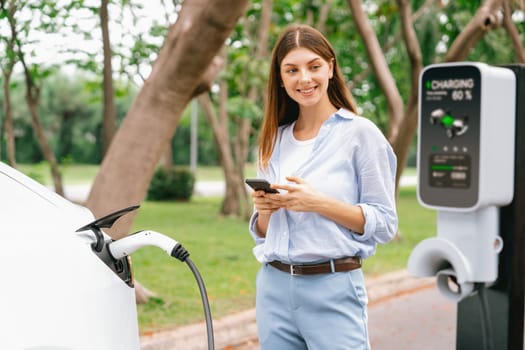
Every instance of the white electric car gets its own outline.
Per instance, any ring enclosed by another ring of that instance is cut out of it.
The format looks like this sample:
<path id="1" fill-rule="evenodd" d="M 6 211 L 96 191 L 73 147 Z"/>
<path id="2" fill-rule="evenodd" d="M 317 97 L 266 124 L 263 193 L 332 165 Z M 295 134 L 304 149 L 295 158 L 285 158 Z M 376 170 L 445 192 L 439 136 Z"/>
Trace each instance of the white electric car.
<path id="1" fill-rule="evenodd" d="M 72 203 L 16 170 L 0 162 L 0 349 L 19 350 L 94 350 L 131 350 L 140 348 L 135 297 L 128 256 L 116 259 L 107 253 L 107 245 L 102 244 L 101 239 L 109 238 L 100 231 L 96 232 L 98 226 L 105 227 L 104 222 L 96 221 L 92 213 L 86 208 Z M 115 220 L 121 213 L 109 219 Z"/>

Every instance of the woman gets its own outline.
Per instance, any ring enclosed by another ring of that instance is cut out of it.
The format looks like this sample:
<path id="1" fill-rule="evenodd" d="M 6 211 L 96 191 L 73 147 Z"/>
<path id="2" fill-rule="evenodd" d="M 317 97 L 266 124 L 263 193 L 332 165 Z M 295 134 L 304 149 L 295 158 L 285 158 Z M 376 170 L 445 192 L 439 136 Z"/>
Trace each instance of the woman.
<path id="1" fill-rule="evenodd" d="M 367 119 L 356 115 L 356 109 L 339 68 L 332 45 L 317 30 L 304 25 L 292 25 L 286 29 L 277 42 L 272 54 L 265 115 L 260 136 L 258 177 L 268 180 L 281 193 L 273 194 L 258 190 L 252 192 L 255 210 L 250 222 L 250 231 L 256 242 L 253 255 L 263 264 L 257 276 L 256 314 L 261 349 L 274 350 L 301 349 L 369 349 L 367 322 L 367 296 L 360 262 L 375 252 L 377 243 L 385 243 L 394 237 L 397 229 L 394 189 L 396 159 L 389 144 L 377 127 Z"/>

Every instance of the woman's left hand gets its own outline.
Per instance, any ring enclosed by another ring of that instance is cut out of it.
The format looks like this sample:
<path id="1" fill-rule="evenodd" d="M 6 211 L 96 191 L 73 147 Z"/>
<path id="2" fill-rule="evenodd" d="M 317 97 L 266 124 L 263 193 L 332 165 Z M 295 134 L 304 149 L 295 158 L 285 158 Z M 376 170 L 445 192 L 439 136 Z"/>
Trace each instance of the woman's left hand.
<path id="1" fill-rule="evenodd" d="M 294 184 L 280 184 L 273 186 L 277 189 L 287 191 L 278 196 L 272 196 L 272 199 L 279 202 L 279 206 L 289 210 L 306 212 L 315 211 L 319 203 L 320 197 L 323 195 L 301 178 L 293 176 L 289 176 L 285 178 Z"/>

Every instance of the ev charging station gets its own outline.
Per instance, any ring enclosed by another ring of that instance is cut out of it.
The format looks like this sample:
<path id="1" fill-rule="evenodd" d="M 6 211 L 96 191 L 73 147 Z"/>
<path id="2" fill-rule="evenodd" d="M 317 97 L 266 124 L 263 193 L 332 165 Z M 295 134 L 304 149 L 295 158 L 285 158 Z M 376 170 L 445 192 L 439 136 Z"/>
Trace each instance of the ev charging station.
<path id="1" fill-rule="evenodd" d="M 419 92 L 418 168 L 418 200 L 423 206 L 437 210 L 437 236 L 422 241 L 413 250 L 408 262 L 408 271 L 413 275 L 423 277 L 435 276 L 438 289 L 444 297 L 458 303 L 456 342 L 456 349 L 523 349 L 525 280 L 525 162 L 525 144 L 517 138 L 525 133 L 525 65 L 494 66 L 473 62 L 455 62 L 428 66 L 421 72 Z"/>

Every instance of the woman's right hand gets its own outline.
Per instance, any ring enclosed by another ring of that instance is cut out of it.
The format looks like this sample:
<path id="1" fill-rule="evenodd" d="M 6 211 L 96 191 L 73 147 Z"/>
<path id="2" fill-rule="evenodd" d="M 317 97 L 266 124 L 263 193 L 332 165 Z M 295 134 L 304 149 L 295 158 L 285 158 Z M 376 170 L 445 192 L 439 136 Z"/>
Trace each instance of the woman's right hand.
<path id="1" fill-rule="evenodd" d="M 253 199 L 254 205 L 258 213 L 256 224 L 256 229 L 257 235 L 261 237 L 265 237 L 269 222 L 271 214 L 280 208 L 278 204 L 279 202 L 271 199 L 273 196 L 277 196 L 280 194 L 270 194 L 263 191 L 253 191 L 251 195 Z"/>
<path id="2" fill-rule="evenodd" d="M 280 194 L 274 194 L 266 193 L 260 190 L 256 190 L 251 193 L 253 199 L 254 205 L 259 215 L 264 215 L 269 216 L 281 207 L 278 204 L 279 202 L 272 199 L 274 196 L 278 196 Z"/>

